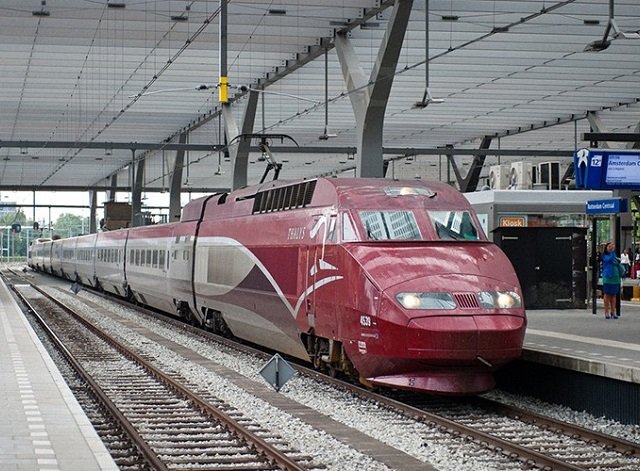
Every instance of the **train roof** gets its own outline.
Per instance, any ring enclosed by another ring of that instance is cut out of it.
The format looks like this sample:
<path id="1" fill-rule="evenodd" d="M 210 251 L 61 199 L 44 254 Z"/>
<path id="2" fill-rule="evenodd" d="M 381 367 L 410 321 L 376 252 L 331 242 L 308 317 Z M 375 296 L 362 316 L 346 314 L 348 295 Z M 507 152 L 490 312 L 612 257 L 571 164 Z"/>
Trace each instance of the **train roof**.
<path id="1" fill-rule="evenodd" d="M 375 208 L 384 202 L 384 206 L 388 206 L 390 201 L 397 199 L 397 204 L 407 208 L 413 207 L 418 208 L 426 207 L 431 208 L 449 207 L 464 208 L 471 206 L 459 191 L 446 184 L 419 180 L 401 180 L 352 178 L 354 179 L 327 179 L 335 188 L 338 204 L 343 207 L 366 208 Z"/>
<path id="2" fill-rule="evenodd" d="M 243 188 L 229 193 L 206 196 L 192 201 L 184 207 L 180 222 L 196 221 L 203 217 L 204 219 L 239 216 L 309 207 L 375 208 L 399 207 L 408 208 L 467 208 L 471 205 L 458 191 L 448 185 L 437 182 L 426 182 L 419 180 L 399 180 L 368 178 L 320 178 L 309 180 L 280 180 Z"/>

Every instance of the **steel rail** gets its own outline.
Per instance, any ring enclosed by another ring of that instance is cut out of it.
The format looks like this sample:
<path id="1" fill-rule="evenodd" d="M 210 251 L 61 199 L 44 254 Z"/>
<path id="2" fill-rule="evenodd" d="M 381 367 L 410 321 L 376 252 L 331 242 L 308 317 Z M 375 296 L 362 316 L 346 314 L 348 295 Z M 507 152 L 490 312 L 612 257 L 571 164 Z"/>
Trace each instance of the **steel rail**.
<path id="1" fill-rule="evenodd" d="M 477 406 L 508 417 L 552 430 L 564 433 L 574 438 L 578 438 L 591 443 L 600 443 L 627 456 L 633 455 L 640 456 L 640 444 L 592 430 L 573 424 L 567 423 L 510 405 L 501 403 L 481 397 L 476 397 L 471 401 Z"/>
<path id="2" fill-rule="evenodd" d="M 152 468 L 158 471 L 169 471 L 167 467 L 130 422 L 102 389 L 86 371 L 80 363 L 48 325 L 32 304 L 28 301 L 24 295 L 17 290 L 13 284 L 9 285 L 14 292 L 27 307 L 55 346 L 64 357 L 69 364 L 89 387 L 97 399 L 105 406 L 109 413 L 119 424 Z M 42 291 L 32 284 L 28 285 L 42 293 Z M 48 299 L 52 299 L 45 293 L 43 293 Z"/>
<path id="3" fill-rule="evenodd" d="M 73 309 L 62 302 L 52 297 L 48 293 L 37 286 L 31 285 L 34 289 L 53 302 L 79 322 L 91 332 L 109 344 L 121 354 L 138 364 L 159 381 L 195 405 L 200 411 L 214 420 L 218 421 L 226 426 L 230 432 L 254 449 L 258 455 L 263 457 L 269 463 L 287 471 L 303 471 L 307 468 L 302 467 L 294 460 L 243 426 L 238 422 L 171 378 L 132 350 L 100 330 L 73 310 Z"/>

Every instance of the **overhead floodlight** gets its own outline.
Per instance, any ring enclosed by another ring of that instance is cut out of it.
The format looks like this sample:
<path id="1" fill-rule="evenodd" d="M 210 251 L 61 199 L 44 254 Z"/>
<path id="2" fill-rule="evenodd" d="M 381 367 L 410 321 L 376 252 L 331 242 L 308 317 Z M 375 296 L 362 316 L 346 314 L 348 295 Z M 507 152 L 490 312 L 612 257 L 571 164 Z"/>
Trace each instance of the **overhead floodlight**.
<path id="1" fill-rule="evenodd" d="M 185 14 L 180 14 L 178 15 L 172 15 L 171 18 L 172 21 L 180 22 L 184 22 L 188 21 L 188 16 Z"/>
<path id="2" fill-rule="evenodd" d="M 425 37 L 425 90 L 421 101 L 414 103 L 413 108 L 424 109 L 430 104 L 439 104 L 445 101 L 442 99 L 433 97 L 430 90 L 429 75 L 429 65 L 430 59 L 429 55 L 430 47 L 429 36 L 430 38 L 429 29 L 429 0 L 425 0 L 425 11 L 424 15 Z"/>
<path id="3" fill-rule="evenodd" d="M 441 17 L 442 21 L 452 22 L 457 21 L 458 21 L 460 17 L 456 15 L 444 15 Z"/>
<path id="4" fill-rule="evenodd" d="M 124 8 L 126 7 L 126 3 L 124 2 L 114 2 L 110 1 L 107 3 L 107 7 L 110 8 Z"/>
<path id="5" fill-rule="evenodd" d="M 325 126 L 323 134 L 318 137 L 319 140 L 328 140 L 328 139 L 337 137 L 337 134 L 335 133 L 330 133 L 328 128 L 326 127 Z"/>
<path id="6" fill-rule="evenodd" d="M 615 20 L 614 11 L 614 0 L 609 0 L 609 17 L 603 37 L 600 41 L 595 41 L 589 44 L 584 48 L 584 52 L 599 52 L 605 50 L 610 46 L 611 42 L 608 38 L 611 32 L 612 39 L 640 39 L 640 31 L 622 31 Z"/>
<path id="7" fill-rule="evenodd" d="M 444 103 L 444 99 L 440 98 L 435 98 L 432 96 L 429 88 L 426 88 L 423 97 L 421 101 L 415 103 L 413 107 L 423 109 L 421 108 L 425 108 L 430 104 L 439 104 Z"/>
<path id="8" fill-rule="evenodd" d="M 640 39 L 640 31 L 631 31 L 627 32 L 620 30 L 614 18 L 611 18 L 610 23 L 613 30 L 614 31 L 613 38 L 620 39 L 620 38 L 625 39 Z"/>
<path id="9" fill-rule="evenodd" d="M 598 52 L 602 51 L 606 49 L 610 46 L 611 42 L 612 41 L 606 40 L 599 40 L 589 43 L 583 50 L 583 52 Z"/>
<path id="10" fill-rule="evenodd" d="M 50 12 L 44 8 L 46 5 L 46 0 L 41 0 L 41 9 L 39 10 L 33 10 L 32 13 L 33 16 L 50 16 Z"/>
<path id="11" fill-rule="evenodd" d="M 280 9 L 272 8 L 268 10 L 268 14 L 270 15 L 274 15 L 278 16 L 286 15 L 287 13 L 286 9 Z"/>
<path id="12" fill-rule="evenodd" d="M 328 49 L 325 48 L 324 60 L 325 64 L 324 77 L 324 99 L 325 115 L 324 130 L 323 134 L 319 136 L 319 140 L 326 140 L 337 137 L 337 134 L 329 132 L 329 109 L 328 86 Z"/>

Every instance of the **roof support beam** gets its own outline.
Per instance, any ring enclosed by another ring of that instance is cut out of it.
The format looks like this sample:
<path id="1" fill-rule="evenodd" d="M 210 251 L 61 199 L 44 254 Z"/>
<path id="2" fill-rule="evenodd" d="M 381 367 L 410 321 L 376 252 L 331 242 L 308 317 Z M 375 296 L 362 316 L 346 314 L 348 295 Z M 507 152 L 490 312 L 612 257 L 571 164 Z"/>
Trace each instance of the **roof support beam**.
<path id="1" fill-rule="evenodd" d="M 177 150 L 173 171 L 171 175 L 169 194 L 169 217 L 168 222 L 176 222 L 180 220 L 181 212 L 181 202 L 180 198 L 182 185 L 182 180 L 185 150 Z M 187 140 L 187 133 L 181 133 L 179 137 L 179 144 L 185 144 Z"/>
<path id="2" fill-rule="evenodd" d="M 89 192 L 90 205 L 89 228 L 89 234 L 93 234 L 97 232 L 96 222 L 97 206 L 97 190 L 94 189 Z"/>
<path id="3" fill-rule="evenodd" d="M 142 159 L 138 161 L 132 183 L 131 196 L 132 206 L 131 227 L 135 227 L 143 225 L 141 210 L 142 208 L 142 188 L 144 184 L 144 174 L 145 160 Z M 132 170 L 135 164 L 135 151 L 131 151 L 133 155 L 132 160 Z"/>
<path id="4" fill-rule="evenodd" d="M 239 136 L 251 134 L 253 130 L 257 108 L 258 94 L 257 90 L 251 90 L 249 94 L 248 100 L 243 119 L 241 130 L 239 130 L 232 111 L 231 104 L 224 103 L 222 109 L 224 120 L 224 128 L 227 141 L 230 143 Z M 232 184 L 232 189 L 240 188 L 247 185 L 248 175 L 248 165 L 249 155 L 251 148 L 251 138 L 239 137 L 237 144 L 232 144 L 228 149 L 231 158 L 233 175 Z"/>
<path id="5" fill-rule="evenodd" d="M 586 140 L 599 143 L 603 141 L 616 142 L 627 142 L 627 148 L 633 148 L 635 143 L 640 143 L 640 125 L 638 125 L 635 132 L 631 133 L 619 133 L 603 131 L 584 133 L 582 134 L 583 140 Z"/>
<path id="6" fill-rule="evenodd" d="M 413 0 L 396 0 L 384 37 L 380 46 L 377 58 L 368 81 L 365 76 L 352 44 L 346 34 L 342 33 L 337 34 L 335 40 L 336 49 L 356 120 L 357 141 L 356 177 L 384 177 L 382 140 L 384 117 L 398 59 L 406 31 L 412 7 Z"/>
<path id="7" fill-rule="evenodd" d="M 223 149 L 225 146 L 221 144 L 197 144 L 173 143 L 115 142 L 106 142 L 94 141 L 90 142 L 72 141 L 51 141 L 33 140 L 11 141 L 4 141 L 0 140 L 0 148 L 19 148 L 54 149 L 80 149 L 123 150 L 133 150 L 178 151 L 176 150 L 211 152 Z"/>
<path id="8" fill-rule="evenodd" d="M 110 187 L 107 196 L 107 201 L 114 202 L 115 202 L 116 198 L 116 192 L 118 176 L 116 172 L 111 176 Z"/>
<path id="9" fill-rule="evenodd" d="M 596 112 L 589 112 L 587 115 L 587 119 L 590 125 L 592 131 L 598 133 L 602 133 L 606 132 L 606 127 Z M 605 142 L 599 141 L 598 145 L 602 148 L 610 148 L 608 142 L 604 141 Z"/>
<path id="10" fill-rule="evenodd" d="M 453 148 L 448 149 L 447 158 L 453 170 L 461 192 L 472 192 L 476 190 L 480 179 L 480 175 L 487 155 L 487 153 L 475 155 L 466 176 L 463 178 L 455 161 L 453 153 Z M 492 139 L 490 136 L 486 136 L 482 139 L 479 150 L 481 151 L 488 149 L 491 143 Z"/>
<path id="11" fill-rule="evenodd" d="M 636 134 L 637 138 L 634 142 L 630 142 L 626 145 L 627 149 L 640 149 L 640 121 L 636 126 L 634 130 L 634 134 Z"/>

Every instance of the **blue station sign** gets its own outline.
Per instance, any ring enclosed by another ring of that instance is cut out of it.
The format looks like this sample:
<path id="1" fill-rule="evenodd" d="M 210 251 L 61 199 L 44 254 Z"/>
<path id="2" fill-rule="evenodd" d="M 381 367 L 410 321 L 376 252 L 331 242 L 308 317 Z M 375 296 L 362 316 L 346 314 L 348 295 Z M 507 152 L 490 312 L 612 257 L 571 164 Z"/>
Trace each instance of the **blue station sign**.
<path id="1" fill-rule="evenodd" d="M 608 190 L 623 189 L 640 190 L 640 152 L 636 151 L 608 150 L 598 149 L 580 149 L 574 155 L 574 165 L 577 189 L 593 189 Z"/>
<path id="2" fill-rule="evenodd" d="M 590 200 L 586 202 L 586 214 L 615 214 L 623 212 L 627 212 L 628 208 L 627 199 L 621 198 L 610 198 L 612 199 L 594 200 Z"/>

